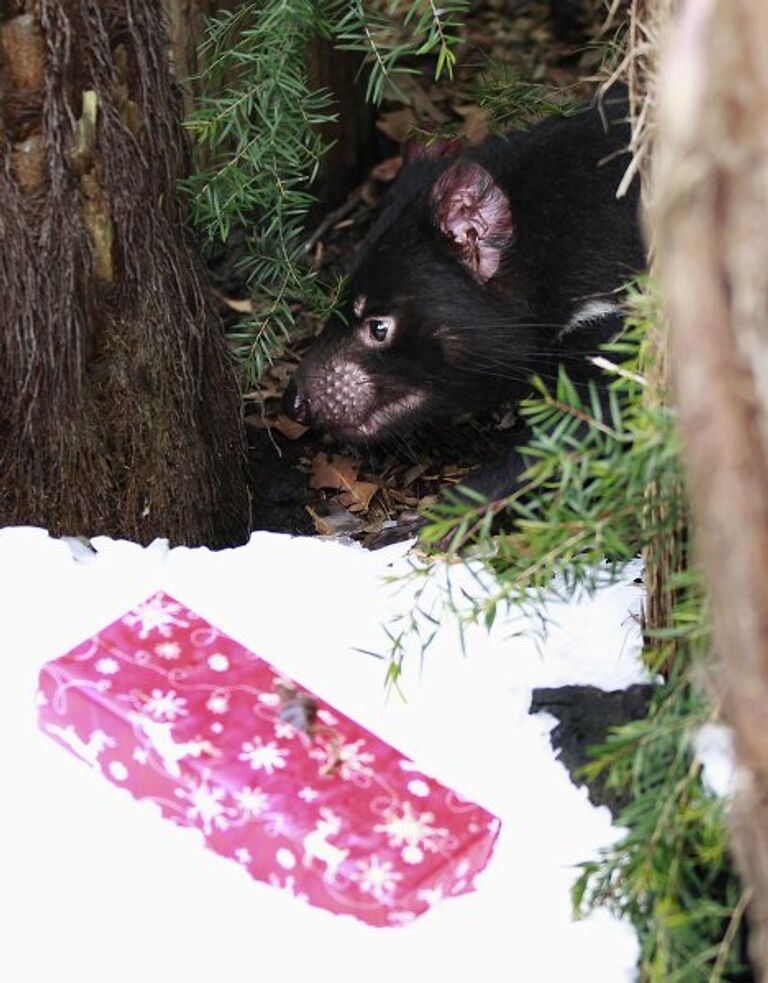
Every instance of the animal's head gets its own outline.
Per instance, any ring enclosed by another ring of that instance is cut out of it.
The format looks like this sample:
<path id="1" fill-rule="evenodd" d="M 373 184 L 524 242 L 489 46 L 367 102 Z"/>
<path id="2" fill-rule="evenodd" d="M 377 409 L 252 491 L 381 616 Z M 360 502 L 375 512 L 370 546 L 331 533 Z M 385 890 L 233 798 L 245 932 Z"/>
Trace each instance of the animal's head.
<path id="1" fill-rule="evenodd" d="M 372 441 L 391 433 L 405 431 L 427 420 L 491 406 L 516 392 L 515 381 L 522 387 L 527 375 L 522 364 L 518 379 L 510 379 L 509 369 L 494 364 L 494 335 L 508 339 L 515 308 L 507 292 L 500 291 L 498 275 L 515 234 L 515 224 L 508 198 L 488 171 L 476 161 L 462 157 L 455 160 L 422 161 L 406 169 L 394 199 L 363 244 L 349 283 L 344 306 L 327 322 L 324 331 L 300 365 L 285 397 L 286 411 L 295 418 L 350 441 Z M 523 352 L 527 344 L 524 330 L 519 343 Z"/>

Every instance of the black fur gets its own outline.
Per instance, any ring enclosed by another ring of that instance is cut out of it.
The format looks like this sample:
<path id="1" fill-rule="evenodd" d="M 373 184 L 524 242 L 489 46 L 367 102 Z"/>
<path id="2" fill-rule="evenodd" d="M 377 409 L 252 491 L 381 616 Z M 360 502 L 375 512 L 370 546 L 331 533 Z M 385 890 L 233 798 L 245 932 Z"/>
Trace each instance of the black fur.
<path id="1" fill-rule="evenodd" d="M 512 218 L 512 237 L 504 243 L 497 271 L 483 283 L 466 264 L 455 242 L 444 234 L 432 195 L 437 178 L 456 164 L 457 158 L 418 159 L 405 167 L 382 214 L 361 246 L 351 274 L 346 304 L 330 321 L 299 367 L 285 402 L 290 413 L 346 440 L 370 440 L 419 428 L 427 421 L 484 409 L 527 395 L 533 373 L 554 380 L 561 362 L 578 384 L 598 375 L 586 356 L 616 333 L 622 320 L 617 312 L 559 336 L 574 313 L 590 299 L 607 298 L 619 303 L 618 289 L 645 264 L 637 216 L 637 187 L 619 201 L 615 194 L 629 160 L 625 150 L 629 140 L 624 94 L 613 92 L 602 105 L 571 117 L 550 118 L 526 132 L 491 141 L 457 159 L 481 163 L 507 198 Z M 479 474 L 475 486 L 494 498 L 511 491 L 522 465 L 513 450 L 499 465 Z M 370 342 L 370 318 L 394 317 L 397 325 L 383 348 Z"/>

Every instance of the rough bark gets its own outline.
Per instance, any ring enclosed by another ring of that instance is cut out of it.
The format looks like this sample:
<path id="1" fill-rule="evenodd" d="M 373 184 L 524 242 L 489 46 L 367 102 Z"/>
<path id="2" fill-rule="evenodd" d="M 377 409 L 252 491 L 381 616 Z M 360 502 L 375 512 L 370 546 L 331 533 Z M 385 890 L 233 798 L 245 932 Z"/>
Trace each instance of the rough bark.
<path id="1" fill-rule="evenodd" d="M 190 116 L 194 106 L 194 99 L 200 92 L 199 75 L 204 66 L 201 56 L 201 46 L 205 37 L 206 18 L 240 6 L 242 0 L 162 0 L 166 12 L 171 48 L 171 71 L 181 89 L 185 118 Z"/>
<path id="2" fill-rule="evenodd" d="M 204 36 L 205 17 L 211 13 L 211 0 L 163 0 L 167 15 L 172 56 L 171 61 L 171 69 L 176 80 L 181 85 L 184 104 L 184 116 L 188 117 L 193 107 L 193 102 L 197 89 L 195 78 L 201 67 L 199 61 L 199 48 Z"/>
<path id="3" fill-rule="evenodd" d="M 632 158 L 618 193 L 624 194 L 635 177 L 640 175 L 642 208 L 647 208 L 653 183 L 653 147 L 656 124 L 656 88 L 659 52 L 674 12 L 679 5 L 679 0 L 627 0 L 629 17 L 625 56 L 610 82 L 618 77 L 627 83 L 632 131 L 630 146 Z M 676 598 L 674 585 L 676 576 L 685 562 L 685 552 L 681 545 L 684 530 L 679 528 L 666 534 L 659 534 L 644 547 L 646 598 L 644 613 L 644 626 L 647 630 L 646 645 L 658 646 L 654 632 L 669 627 Z M 642 369 L 648 383 L 645 389 L 645 401 L 651 406 L 669 401 L 669 378 L 667 362 L 667 331 L 662 323 L 646 341 L 647 359 Z M 669 527 L 668 505 L 671 489 L 661 489 L 650 482 L 646 492 L 645 520 L 648 527 Z M 653 274 L 653 248 L 649 242 L 649 252 Z M 665 648 L 670 649 L 670 640 L 665 640 Z M 611 11 L 620 6 L 611 2 Z"/>
<path id="4" fill-rule="evenodd" d="M 750 0 L 689 0 L 668 57 L 660 86 L 659 154 L 654 215 L 655 242 L 671 328 L 671 357 L 694 519 L 695 542 L 712 600 L 715 645 L 719 654 L 725 714 L 736 731 L 741 778 L 733 809 L 733 845 L 743 877 L 752 890 L 750 952 L 761 979 L 768 979 L 768 368 L 768 58 L 768 5 Z"/>
<path id="5" fill-rule="evenodd" d="M 249 508 L 238 392 L 218 317 L 209 299 L 204 274 L 188 236 L 174 184 L 186 165 L 178 94 L 171 77 L 168 38 L 161 0 L 32 0 L 0 7 L 0 281 L 4 285 L 0 317 L 0 524 L 26 523 L 45 526 L 55 533 L 105 533 L 146 542 L 159 534 L 179 543 L 233 544 L 248 535 Z"/>
<path id="6" fill-rule="evenodd" d="M 371 105 L 366 102 L 364 76 L 360 76 L 361 58 L 357 54 L 335 49 L 330 41 L 317 37 L 310 47 L 308 69 L 309 84 L 312 89 L 327 89 L 332 95 L 338 120 L 323 127 L 323 135 L 330 145 L 321 162 L 319 173 L 312 190 L 317 199 L 316 214 L 322 214 L 342 203 L 352 189 L 361 183 L 373 163 L 375 154 L 375 141 L 373 137 L 374 116 Z"/>

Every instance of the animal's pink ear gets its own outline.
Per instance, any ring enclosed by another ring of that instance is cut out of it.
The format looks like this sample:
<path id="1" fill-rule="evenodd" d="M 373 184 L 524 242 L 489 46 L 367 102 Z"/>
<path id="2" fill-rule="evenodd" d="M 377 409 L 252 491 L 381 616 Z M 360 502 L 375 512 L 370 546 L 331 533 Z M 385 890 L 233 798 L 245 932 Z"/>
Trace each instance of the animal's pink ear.
<path id="1" fill-rule="evenodd" d="M 436 222 L 439 229 L 456 247 L 464 264 L 481 283 L 490 279 L 497 271 L 503 250 L 512 238 L 514 227 L 510 205 L 506 196 L 488 171 L 475 161 L 460 161 L 450 167 L 436 181 L 430 194 Z"/>

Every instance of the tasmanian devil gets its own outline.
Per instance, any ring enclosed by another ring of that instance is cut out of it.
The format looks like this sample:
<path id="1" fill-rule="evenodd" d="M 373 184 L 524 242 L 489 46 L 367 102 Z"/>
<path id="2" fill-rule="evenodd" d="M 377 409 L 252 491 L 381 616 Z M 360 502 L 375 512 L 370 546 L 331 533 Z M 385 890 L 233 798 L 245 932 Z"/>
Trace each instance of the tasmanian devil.
<path id="1" fill-rule="evenodd" d="M 612 90 L 601 103 L 573 116 L 551 117 L 526 132 L 489 140 L 479 148 L 457 154 L 453 145 L 438 144 L 407 162 L 383 212 L 359 248 L 348 283 L 346 299 L 299 366 L 283 400 L 289 415 L 348 442 L 374 442 L 388 435 L 412 432 L 428 421 L 485 409 L 529 394 L 532 374 L 552 381 L 562 363 L 577 386 L 600 374 L 588 358 L 621 327 L 621 288 L 645 263 L 638 223 L 637 186 L 619 200 L 615 195 L 629 160 L 626 94 Z M 513 447 L 503 459 L 480 470 L 466 483 L 494 499 L 513 491 L 523 460 Z"/>

